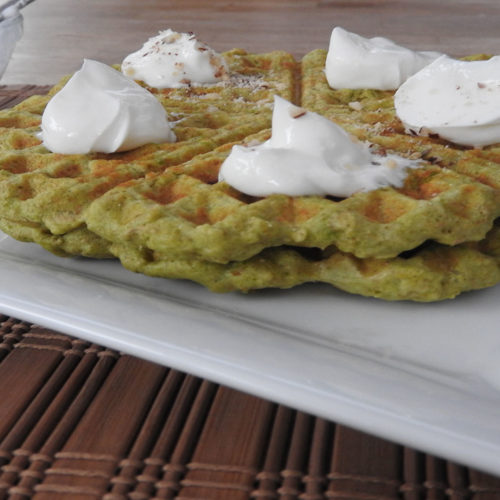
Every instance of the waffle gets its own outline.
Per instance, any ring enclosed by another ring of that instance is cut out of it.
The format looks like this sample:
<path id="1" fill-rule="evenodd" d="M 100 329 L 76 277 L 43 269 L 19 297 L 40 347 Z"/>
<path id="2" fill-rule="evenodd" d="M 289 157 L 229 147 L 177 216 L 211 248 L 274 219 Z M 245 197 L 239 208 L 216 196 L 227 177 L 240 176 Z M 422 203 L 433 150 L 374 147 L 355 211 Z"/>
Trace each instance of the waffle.
<path id="1" fill-rule="evenodd" d="M 452 246 L 429 241 L 408 243 L 410 250 L 388 258 L 360 258 L 333 245 L 321 249 L 321 244 L 329 241 L 330 235 L 314 229 L 322 220 L 320 215 L 323 204 L 329 212 L 331 201 L 326 198 L 274 196 L 258 199 L 245 196 L 225 184 L 216 182 L 220 165 L 231 149 L 231 145 L 225 145 L 212 152 L 144 179 L 131 181 L 112 190 L 94 203 L 87 212 L 87 223 L 90 229 L 113 242 L 110 249 L 129 270 L 163 278 L 186 279 L 197 282 L 216 292 L 247 291 L 264 288 L 288 288 L 307 282 L 325 282 L 347 292 L 389 300 L 437 301 L 452 298 L 463 292 L 492 286 L 500 281 L 500 230 L 493 227 L 480 242 L 467 242 Z M 409 197 L 419 203 L 422 196 L 416 194 L 419 188 L 414 184 L 411 193 L 405 196 L 390 189 L 366 193 L 360 198 L 372 208 L 375 199 L 378 207 L 376 227 L 380 227 L 382 216 L 388 220 L 398 201 Z M 451 232 L 461 220 L 444 211 L 440 212 L 432 203 L 419 211 L 421 217 L 434 218 L 436 231 L 446 223 Z M 448 188 L 458 179 L 455 173 L 432 166 L 432 172 Z M 374 231 L 371 240 L 391 244 Z M 304 246 L 304 233 L 312 234 L 316 238 Z M 266 139 L 266 132 L 248 139 L 257 141 Z M 347 207 L 360 207 L 355 196 Z M 221 255 L 233 255 L 231 260 L 219 260 Z M 264 235 L 271 244 L 263 248 Z M 414 234 L 407 230 L 406 237 L 411 238 Z M 317 222 L 311 214 L 318 214 Z"/>
<path id="2" fill-rule="evenodd" d="M 177 138 L 175 143 L 149 144 L 128 152 L 111 154 L 67 155 L 54 154 L 44 148 L 37 137 L 43 110 L 50 97 L 66 82 L 66 77 L 46 96 L 34 96 L 11 109 L 0 112 L 0 229 L 17 239 L 36 242 L 52 252 L 61 255 L 82 255 L 94 257 L 112 256 L 107 249 L 108 243 L 87 229 L 85 221 L 86 210 L 95 200 L 114 187 L 131 179 L 140 179 L 153 172 L 162 172 L 165 168 L 183 163 L 198 155 L 224 144 L 244 141 L 247 136 L 270 128 L 273 98 L 276 93 L 287 99 L 293 99 L 296 63 L 290 54 L 278 51 L 267 54 L 253 55 L 240 50 L 234 50 L 226 54 L 231 75 L 228 80 L 217 84 L 155 91 L 160 102 L 167 107 Z"/>
<path id="3" fill-rule="evenodd" d="M 106 155 L 53 155 L 38 143 L 35 135 L 47 97 L 35 97 L 0 115 L 0 207 L 0 229 L 24 241 L 35 241 L 55 253 L 119 258 L 126 268 L 153 276 L 192 280 L 218 292 L 292 287 L 307 282 L 324 282 L 351 293 L 391 300 L 435 301 L 451 298 L 463 292 L 491 286 L 500 281 L 500 231 L 494 224 L 500 213 L 499 151 L 494 146 L 479 150 L 457 147 L 435 137 L 407 136 L 393 109 L 393 92 L 366 90 L 331 90 L 323 73 L 326 51 L 316 50 L 304 57 L 299 68 L 291 56 L 282 52 L 255 56 L 236 49 L 226 54 L 234 79 L 211 86 L 194 86 L 178 89 L 149 89 L 169 111 L 179 142 L 172 144 L 147 145 L 129 152 Z M 270 138 L 271 103 L 275 93 L 337 122 L 360 140 L 371 142 L 378 153 L 394 152 L 421 162 L 418 168 L 411 169 L 402 188 L 386 187 L 341 199 L 332 197 L 271 195 L 260 199 L 242 194 L 217 178 L 219 169 L 234 144 L 257 144 Z M 301 96 L 295 96 L 295 82 L 300 81 Z"/>
<path id="4" fill-rule="evenodd" d="M 340 250 L 360 258 L 391 258 L 431 240 L 450 245 L 483 239 L 500 213 L 500 191 L 453 171 L 430 163 L 410 173 L 402 189 L 385 188 L 362 193 L 340 200 L 317 196 L 292 197 L 284 195 L 273 195 L 262 198 L 249 197 L 217 181 L 219 167 L 230 152 L 230 147 L 222 146 L 214 151 L 194 158 L 190 161 L 159 174 L 118 186 L 92 204 L 87 213 L 87 223 L 90 229 L 106 239 L 125 242 L 169 254 L 174 258 L 194 258 L 220 263 L 246 260 L 266 248 L 287 245 L 324 249 L 333 245 Z"/>
<path id="5" fill-rule="evenodd" d="M 406 254 L 390 259 L 360 259 L 331 247 L 323 251 L 313 251 L 295 247 L 268 248 L 246 261 L 223 264 L 193 259 L 174 259 L 168 254 L 164 254 L 126 243 L 115 243 L 110 247 L 127 269 L 158 277 L 177 279 L 186 279 L 197 282 L 216 292 L 247 291 L 268 288 L 290 288 L 307 282 L 326 283 L 346 292 L 387 300 L 408 300 L 420 302 L 428 302 L 454 298 L 460 293 L 492 286 L 500 281 L 500 230 L 494 227 L 480 243 L 467 243 L 450 247 L 433 242 Z"/>
<path id="6" fill-rule="evenodd" d="M 494 147 L 480 151 L 455 147 L 438 139 L 407 136 L 393 111 L 393 92 L 366 90 L 331 90 L 324 75 L 325 51 L 318 50 L 310 53 L 302 61 L 302 106 L 334 120 L 360 139 L 372 142 L 382 155 L 387 151 L 423 160 L 421 168 L 410 170 L 404 186 L 398 189 L 389 187 L 368 192 L 361 192 L 344 199 L 311 196 L 303 197 L 272 195 L 261 199 L 251 198 L 217 183 L 217 171 L 230 150 L 225 148 L 195 158 L 180 167 L 150 178 L 117 187 L 95 203 L 88 212 L 87 221 L 93 231 L 112 241 L 123 241 L 155 251 L 168 252 L 174 258 L 192 258 L 221 263 L 246 260 L 266 248 L 287 245 L 324 249 L 332 245 L 359 258 L 393 258 L 430 240 L 452 246 L 465 242 L 482 240 L 500 214 L 500 174 L 495 162 L 500 157 Z"/>
<path id="7" fill-rule="evenodd" d="M 498 215 L 498 191 L 500 187 L 500 146 L 494 145 L 481 150 L 462 147 L 440 139 L 436 136 L 425 137 L 406 134 L 402 124 L 395 114 L 393 101 L 394 91 L 360 90 L 343 89 L 335 90 L 329 87 L 324 74 L 324 67 L 327 54 L 325 50 L 314 50 L 302 59 L 302 105 L 334 121 L 358 138 L 378 146 L 379 150 L 421 158 L 431 165 L 419 170 L 410 170 L 404 186 L 392 191 L 410 199 L 421 201 L 418 205 L 422 206 L 430 202 L 458 215 L 455 222 L 459 227 L 451 228 L 443 224 L 442 231 L 434 230 L 425 237 L 449 245 L 454 245 L 464 241 L 478 241 L 484 237 Z M 425 231 L 426 218 L 414 221 L 414 231 Z M 392 223 L 409 216 L 409 212 L 402 210 Z M 487 57 L 479 55 L 470 57 L 474 59 Z M 481 218 L 473 220 L 479 213 Z"/>

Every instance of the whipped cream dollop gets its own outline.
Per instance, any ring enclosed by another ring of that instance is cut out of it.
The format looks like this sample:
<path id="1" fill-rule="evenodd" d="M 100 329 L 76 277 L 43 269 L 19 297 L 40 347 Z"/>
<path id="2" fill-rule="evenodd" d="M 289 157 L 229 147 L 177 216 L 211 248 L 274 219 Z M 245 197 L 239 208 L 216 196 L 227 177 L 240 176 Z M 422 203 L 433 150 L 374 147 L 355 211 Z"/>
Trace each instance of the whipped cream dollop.
<path id="1" fill-rule="evenodd" d="M 462 61 L 442 56 L 409 79 L 396 92 L 394 100 L 396 112 L 408 132 L 421 135 L 437 134 L 442 138 L 461 145 L 479 147 L 500 142 L 500 55 L 484 61 Z"/>
<path id="2" fill-rule="evenodd" d="M 333 88 L 346 88 L 355 89 L 366 88 L 382 90 L 395 90 L 409 77 L 443 54 L 436 52 L 417 52 L 401 46 L 386 38 L 378 37 L 368 39 L 347 31 L 337 26 L 332 32 L 325 67 L 325 72 L 328 83 Z"/>
<path id="3" fill-rule="evenodd" d="M 122 63 L 121 69 L 124 74 L 135 80 L 141 80 L 151 87 L 162 88 L 175 88 L 198 83 L 214 83 L 226 78 L 228 74 L 228 68 L 224 58 L 204 43 L 198 41 L 193 33 L 179 33 L 169 29 L 159 33 L 156 37 L 151 38 L 137 51 L 127 56 Z"/>
<path id="4" fill-rule="evenodd" d="M 382 156 L 372 153 L 369 145 L 353 139 L 344 129 L 318 114 L 304 110 L 276 95 L 272 121 L 272 136 L 268 141 L 256 146 L 233 146 L 230 154 L 221 167 L 218 180 L 224 181 L 243 193 L 259 197 L 274 194 L 284 194 L 293 196 L 306 195 L 331 195 L 339 197 L 347 197 L 356 192 L 371 190 L 384 186 L 401 186 L 406 175 L 406 168 L 418 166 L 416 161 L 393 155 Z"/>
<path id="5" fill-rule="evenodd" d="M 43 113 L 41 127 L 41 138 L 45 146 L 52 152 L 67 154 L 84 154 L 92 152 L 109 153 L 133 149 L 148 143 L 172 142 L 176 139 L 168 121 L 166 111 L 153 95 L 136 83 L 109 66 L 94 60 L 85 60 L 80 70 L 75 73 L 66 84 L 48 103 Z"/>

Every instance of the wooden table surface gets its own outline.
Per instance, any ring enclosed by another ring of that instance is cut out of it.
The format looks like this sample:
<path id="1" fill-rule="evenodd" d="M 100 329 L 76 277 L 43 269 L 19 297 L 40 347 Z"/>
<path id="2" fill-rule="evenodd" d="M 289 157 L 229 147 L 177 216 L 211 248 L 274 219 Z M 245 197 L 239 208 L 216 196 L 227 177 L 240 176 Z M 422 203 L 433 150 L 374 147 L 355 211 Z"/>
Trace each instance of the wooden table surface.
<path id="1" fill-rule="evenodd" d="M 275 49 L 286 50 L 299 57 L 313 49 L 327 46 L 332 28 L 337 25 L 366 36 L 385 36 L 411 48 L 442 51 L 452 55 L 481 52 L 500 53 L 500 2 L 496 0 L 253 0 L 246 1 L 227 0 L 37 0 L 24 9 L 25 33 L 2 80 L 2 84 L 32 83 L 37 84 L 53 84 L 60 77 L 79 68 L 83 58 L 92 58 L 107 63 L 119 63 L 128 53 L 139 48 L 146 39 L 163 29 L 170 28 L 180 31 L 192 31 L 216 50 L 226 50 L 237 46 L 253 52 L 263 52 Z"/>

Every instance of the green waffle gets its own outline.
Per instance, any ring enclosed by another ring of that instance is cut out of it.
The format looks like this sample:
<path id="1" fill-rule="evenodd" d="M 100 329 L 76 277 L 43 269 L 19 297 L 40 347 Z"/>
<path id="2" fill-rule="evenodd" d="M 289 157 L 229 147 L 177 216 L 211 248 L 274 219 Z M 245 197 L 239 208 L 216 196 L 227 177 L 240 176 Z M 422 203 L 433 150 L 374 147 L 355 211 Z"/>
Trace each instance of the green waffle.
<path id="1" fill-rule="evenodd" d="M 360 259 L 331 247 L 323 251 L 306 251 L 302 248 L 292 247 L 269 248 L 248 260 L 223 264 L 193 259 L 174 259 L 168 254 L 164 255 L 159 252 L 153 252 L 146 248 L 124 243 L 115 243 L 110 248 L 127 269 L 152 276 L 175 279 L 185 279 L 197 282 L 215 292 L 248 291 L 269 288 L 289 288 L 305 283 L 326 283 L 346 292 L 392 301 L 405 300 L 428 302 L 454 298 L 461 293 L 493 286 L 500 281 L 500 231 L 495 227 L 481 243 L 466 243 L 451 247 L 432 242 L 409 253 L 390 259 Z"/>
<path id="2" fill-rule="evenodd" d="M 359 138 L 373 143 L 381 154 L 392 152 L 423 161 L 420 168 L 410 170 L 402 188 L 389 187 L 355 194 L 345 199 L 328 197 L 271 195 L 261 199 L 248 197 L 217 182 L 218 169 L 230 150 L 224 147 L 197 157 L 175 169 L 113 189 L 93 204 L 87 215 L 87 222 L 92 230 L 107 239 L 136 245 L 169 254 L 174 258 L 190 257 L 220 263 L 246 260 L 266 248 L 287 245 L 324 249 L 332 245 L 359 258 L 393 258 L 430 240 L 450 246 L 483 239 L 500 215 L 500 170 L 495 160 L 500 156 L 494 147 L 481 151 L 457 147 L 436 139 L 415 137 L 405 134 L 393 108 L 393 92 L 369 90 L 333 90 L 328 86 L 324 73 L 325 51 L 317 50 L 304 57 L 301 66 L 302 94 L 300 104 L 337 122 Z M 155 192 L 176 191 L 175 184 L 180 183 L 183 196 L 167 197 L 155 196 Z"/>
<path id="3" fill-rule="evenodd" d="M 149 144 L 127 152 L 111 154 L 66 155 L 51 153 L 42 146 L 37 136 L 44 108 L 51 96 L 60 89 L 67 79 L 63 79 L 47 96 L 34 96 L 11 109 L 0 112 L 0 229 L 17 239 L 36 242 L 57 255 L 73 254 L 97 257 L 112 256 L 106 251 L 107 244 L 86 228 L 85 215 L 88 208 L 95 200 L 114 187 L 131 179 L 139 179 L 185 162 L 198 155 L 212 150 L 223 144 L 243 141 L 248 136 L 270 127 L 274 95 L 278 94 L 287 99 L 292 99 L 295 88 L 296 63 L 290 54 L 278 51 L 267 54 L 248 54 L 240 49 L 226 53 L 231 75 L 228 80 L 217 84 L 167 90 L 154 93 L 167 108 L 177 139 L 175 143 Z"/>
<path id="4" fill-rule="evenodd" d="M 247 259 L 268 247 L 290 245 L 324 249 L 332 245 L 359 258 L 390 258 L 432 240 L 449 245 L 481 240 L 500 214 L 500 191 L 451 170 L 427 163 L 421 168 L 411 171 L 402 189 L 386 188 L 356 194 L 342 200 L 326 197 L 273 195 L 262 198 L 249 197 L 217 181 L 219 168 L 230 151 L 229 146 L 224 146 L 159 174 L 118 186 L 92 204 L 87 213 L 87 223 L 90 229 L 106 239 L 128 243 L 167 253 L 176 258 L 189 257 L 221 263 Z"/>
<path id="5" fill-rule="evenodd" d="M 268 288 L 287 288 L 309 282 L 324 282 L 347 292 L 390 300 L 436 301 L 451 298 L 465 291 L 489 287 L 500 281 L 500 234 L 494 222 L 500 217 L 500 147 L 492 146 L 479 150 L 455 146 L 437 138 L 406 135 L 394 111 L 393 92 L 370 90 L 332 90 L 324 76 L 325 50 L 312 51 L 298 65 L 289 54 L 279 52 L 257 55 L 235 50 L 225 53 L 233 78 L 210 87 L 193 85 L 182 89 L 150 89 L 169 112 L 179 141 L 172 144 L 147 145 L 129 152 L 109 155 L 54 155 L 43 148 L 35 136 L 47 97 L 34 97 L 0 115 L 0 222 L 0 229 L 23 241 L 34 241 L 55 253 L 99 257 L 116 256 L 130 270 L 154 276 L 195 281 L 216 292 L 247 291 Z M 421 162 L 418 168 L 410 169 L 402 188 L 387 187 L 346 197 L 273 195 L 261 198 L 248 196 L 217 180 L 219 169 L 234 144 L 257 144 L 269 139 L 273 96 L 277 94 L 336 122 L 362 141 L 369 141 L 380 154 L 396 153 Z"/>

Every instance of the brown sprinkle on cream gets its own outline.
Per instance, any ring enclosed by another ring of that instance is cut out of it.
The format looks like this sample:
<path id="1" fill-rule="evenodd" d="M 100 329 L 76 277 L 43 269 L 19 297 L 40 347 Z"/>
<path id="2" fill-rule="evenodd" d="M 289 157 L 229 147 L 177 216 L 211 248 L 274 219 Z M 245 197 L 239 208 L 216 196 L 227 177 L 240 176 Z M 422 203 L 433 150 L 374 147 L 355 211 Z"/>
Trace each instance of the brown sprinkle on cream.
<path id="1" fill-rule="evenodd" d="M 181 35 L 180 33 L 173 33 L 169 35 L 164 37 L 162 40 L 162 42 L 169 44 L 171 44 L 180 39 Z"/>
<path id="2" fill-rule="evenodd" d="M 289 113 L 292 118 L 295 119 L 299 118 L 305 115 L 308 112 L 304 109 L 299 107 L 293 107 L 289 109 Z"/>

